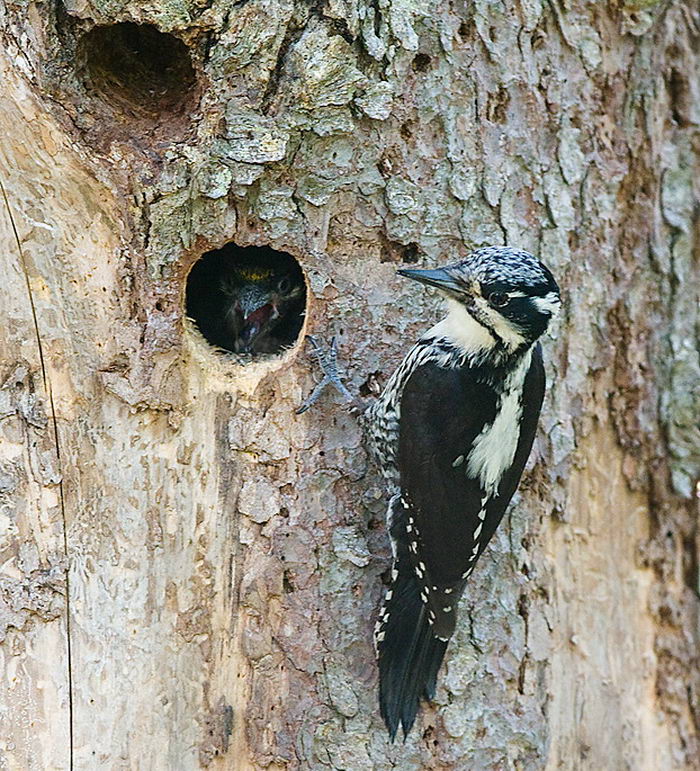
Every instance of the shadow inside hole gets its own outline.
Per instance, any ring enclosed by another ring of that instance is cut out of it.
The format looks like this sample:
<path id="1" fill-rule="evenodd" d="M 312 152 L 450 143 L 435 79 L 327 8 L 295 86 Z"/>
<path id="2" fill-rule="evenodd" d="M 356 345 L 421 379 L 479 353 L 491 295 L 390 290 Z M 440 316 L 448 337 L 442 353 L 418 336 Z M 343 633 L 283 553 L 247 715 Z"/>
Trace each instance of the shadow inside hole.
<path id="1" fill-rule="evenodd" d="M 196 83 L 196 77 L 187 46 L 175 36 L 160 31 L 152 25 L 123 22 L 112 25 L 95 27 L 83 36 L 80 46 L 80 58 L 84 64 L 87 87 L 114 110 L 130 116 L 155 117 L 163 113 L 183 112 L 191 107 Z"/>
<path id="2" fill-rule="evenodd" d="M 274 354 L 282 351 L 295 343 L 302 329 L 306 304 L 306 286 L 301 266 L 290 254 L 265 247 L 240 247 L 231 243 L 222 248 L 205 253 L 194 265 L 187 278 L 186 295 L 186 313 L 194 322 L 201 333 L 211 345 L 234 353 L 255 354 Z"/>

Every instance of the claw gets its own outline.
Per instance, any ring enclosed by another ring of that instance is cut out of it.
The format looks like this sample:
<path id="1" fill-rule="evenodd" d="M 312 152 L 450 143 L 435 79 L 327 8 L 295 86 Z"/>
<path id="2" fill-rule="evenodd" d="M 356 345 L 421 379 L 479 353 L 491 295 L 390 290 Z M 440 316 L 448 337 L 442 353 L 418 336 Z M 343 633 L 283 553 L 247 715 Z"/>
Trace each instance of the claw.
<path id="1" fill-rule="evenodd" d="M 332 337 L 328 350 L 324 351 L 323 347 L 315 336 L 307 335 L 306 339 L 312 344 L 312 352 L 317 361 L 323 373 L 323 378 L 315 387 L 309 396 L 296 411 L 296 414 L 302 414 L 314 405 L 328 385 L 332 386 L 350 403 L 353 410 L 364 410 L 364 405 L 355 397 L 351 393 L 340 380 L 337 364 L 337 345 L 336 336 Z"/>

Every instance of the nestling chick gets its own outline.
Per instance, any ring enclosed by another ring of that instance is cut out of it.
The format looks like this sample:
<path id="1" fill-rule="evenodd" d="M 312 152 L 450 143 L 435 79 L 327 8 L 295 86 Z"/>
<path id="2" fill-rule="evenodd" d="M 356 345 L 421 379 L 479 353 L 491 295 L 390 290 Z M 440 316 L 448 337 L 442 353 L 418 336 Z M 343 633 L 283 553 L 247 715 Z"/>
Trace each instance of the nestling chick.
<path id="1" fill-rule="evenodd" d="M 291 255 L 264 247 L 240 247 L 230 244 L 221 249 L 208 252 L 194 265 L 188 278 L 186 301 L 187 315 L 192 319 L 203 336 L 213 346 L 234 353 L 253 355 L 278 353 L 294 343 L 302 329 L 306 299 L 306 287 L 301 267 Z"/>
<path id="2" fill-rule="evenodd" d="M 289 324 L 300 320 L 300 314 L 303 310 L 305 290 L 304 284 L 288 268 L 277 266 L 263 266 L 258 261 L 253 263 L 239 262 L 232 264 L 230 272 L 221 277 L 220 288 L 224 298 L 223 324 L 233 351 L 240 353 L 273 353 L 279 351 L 283 339 L 289 337 Z"/>

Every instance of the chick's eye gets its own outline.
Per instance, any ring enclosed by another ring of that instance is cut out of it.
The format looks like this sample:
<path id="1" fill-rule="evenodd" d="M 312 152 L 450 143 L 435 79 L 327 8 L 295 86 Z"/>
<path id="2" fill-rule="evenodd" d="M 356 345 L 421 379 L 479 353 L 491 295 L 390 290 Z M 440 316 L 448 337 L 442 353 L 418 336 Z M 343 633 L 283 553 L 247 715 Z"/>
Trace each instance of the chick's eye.
<path id="1" fill-rule="evenodd" d="M 278 290 L 283 293 L 288 292 L 291 288 L 291 280 L 287 277 L 282 277 L 278 283 Z"/>
<path id="2" fill-rule="evenodd" d="M 488 297 L 488 301 L 490 305 L 497 308 L 504 307 L 509 301 L 509 297 L 507 293 L 497 292 L 492 292 Z"/>

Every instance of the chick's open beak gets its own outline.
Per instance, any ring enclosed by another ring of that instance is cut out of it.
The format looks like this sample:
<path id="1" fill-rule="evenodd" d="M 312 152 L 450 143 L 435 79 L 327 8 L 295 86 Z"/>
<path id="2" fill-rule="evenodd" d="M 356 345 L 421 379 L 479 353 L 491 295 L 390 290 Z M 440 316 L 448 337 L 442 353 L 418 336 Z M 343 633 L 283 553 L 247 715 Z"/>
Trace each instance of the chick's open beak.
<path id="1" fill-rule="evenodd" d="M 239 340 L 241 352 L 250 352 L 252 344 L 256 338 L 267 325 L 270 319 L 274 317 L 276 310 L 269 292 L 255 290 L 242 293 L 237 304 L 237 310 L 240 314 L 242 321 L 242 326 L 239 333 Z"/>
<path id="2" fill-rule="evenodd" d="M 273 306 L 269 303 L 257 309 L 245 317 L 243 326 L 240 333 L 240 339 L 244 347 L 244 351 L 248 351 L 253 342 L 267 323 L 273 312 Z"/>

